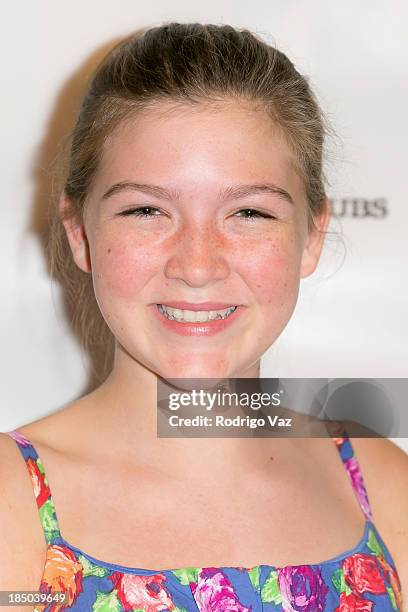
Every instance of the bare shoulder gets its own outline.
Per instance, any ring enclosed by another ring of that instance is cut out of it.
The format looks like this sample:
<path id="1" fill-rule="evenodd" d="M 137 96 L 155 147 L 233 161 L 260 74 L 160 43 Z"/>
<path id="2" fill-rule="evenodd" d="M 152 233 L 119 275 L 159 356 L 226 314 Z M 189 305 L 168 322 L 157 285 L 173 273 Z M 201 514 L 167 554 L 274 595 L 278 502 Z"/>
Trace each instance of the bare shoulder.
<path id="1" fill-rule="evenodd" d="M 44 537 L 40 522 L 32 484 L 27 467 L 15 441 L 8 435 L 0 432 L 0 586 L 0 590 L 27 590 L 37 589 L 43 565 L 45 560 L 46 546 Z"/>
<path id="2" fill-rule="evenodd" d="M 373 520 L 381 536 L 389 549 L 396 566 L 400 578 L 404 600 L 408 602 L 408 454 L 397 444 L 386 438 L 352 438 L 351 442 L 361 469 L 373 515 Z"/>

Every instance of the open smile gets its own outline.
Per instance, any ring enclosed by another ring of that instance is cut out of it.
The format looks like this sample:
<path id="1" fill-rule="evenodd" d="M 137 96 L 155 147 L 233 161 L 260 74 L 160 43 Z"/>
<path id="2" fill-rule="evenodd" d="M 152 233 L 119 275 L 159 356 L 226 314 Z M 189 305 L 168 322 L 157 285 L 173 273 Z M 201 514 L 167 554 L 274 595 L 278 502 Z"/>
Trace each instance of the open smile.
<path id="1" fill-rule="evenodd" d="M 210 336 L 222 331 L 231 325 L 238 318 L 246 307 L 239 305 L 217 310 L 188 310 L 172 308 L 162 304 L 153 304 L 152 307 L 156 315 L 166 328 L 173 332 L 183 335 Z"/>

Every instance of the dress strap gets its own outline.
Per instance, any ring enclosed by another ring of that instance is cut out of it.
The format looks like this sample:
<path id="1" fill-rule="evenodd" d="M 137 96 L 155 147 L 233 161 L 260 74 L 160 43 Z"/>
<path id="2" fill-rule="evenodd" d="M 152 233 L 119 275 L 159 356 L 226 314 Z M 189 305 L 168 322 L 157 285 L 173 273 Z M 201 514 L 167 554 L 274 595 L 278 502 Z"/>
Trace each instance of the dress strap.
<path id="1" fill-rule="evenodd" d="M 5 432 L 14 439 L 25 461 L 32 483 L 39 514 L 40 521 L 42 525 L 45 539 L 48 545 L 52 543 L 57 538 L 61 537 L 58 521 L 53 500 L 48 482 L 42 462 L 31 442 L 21 433 L 17 430 Z"/>
<path id="2" fill-rule="evenodd" d="M 373 516 L 361 470 L 360 465 L 355 454 L 351 441 L 344 426 L 339 426 L 337 437 L 332 438 L 339 452 L 342 461 L 360 506 L 367 520 L 373 521 Z"/>

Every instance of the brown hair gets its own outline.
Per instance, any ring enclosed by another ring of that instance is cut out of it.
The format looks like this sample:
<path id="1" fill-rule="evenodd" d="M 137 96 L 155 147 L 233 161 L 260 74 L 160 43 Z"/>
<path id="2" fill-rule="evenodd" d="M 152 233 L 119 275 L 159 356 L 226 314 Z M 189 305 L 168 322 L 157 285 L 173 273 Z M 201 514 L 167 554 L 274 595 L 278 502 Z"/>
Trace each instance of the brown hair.
<path id="1" fill-rule="evenodd" d="M 264 109 L 283 132 L 294 154 L 297 169 L 303 180 L 308 210 L 309 230 L 313 227 L 313 217 L 320 213 L 325 195 L 325 180 L 322 163 L 325 136 L 328 126 L 306 78 L 299 73 L 286 55 L 246 29 L 239 30 L 227 25 L 188 23 L 168 23 L 131 34 L 114 47 L 96 69 L 83 100 L 75 126 L 70 136 L 63 175 L 63 189 L 71 204 L 64 216 L 83 218 L 86 201 L 102 154 L 104 142 L 116 127 L 135 112 L 153 107 L 162 101 L 190 104 L 234 98 L 247 101 Z M 97 306 L 91 276 L 78 268 L 73 259 L 58 209 L 58 197 L 49 208 L 50 235 L 47 247 L 51 276 L 63 285 L 72 308 L 72 324 L 89 354 L 102 352 L 104 359 L 99 372 L 93 371 L 101 381 L 110 371 L 114 349 L 114 339 Z"/>

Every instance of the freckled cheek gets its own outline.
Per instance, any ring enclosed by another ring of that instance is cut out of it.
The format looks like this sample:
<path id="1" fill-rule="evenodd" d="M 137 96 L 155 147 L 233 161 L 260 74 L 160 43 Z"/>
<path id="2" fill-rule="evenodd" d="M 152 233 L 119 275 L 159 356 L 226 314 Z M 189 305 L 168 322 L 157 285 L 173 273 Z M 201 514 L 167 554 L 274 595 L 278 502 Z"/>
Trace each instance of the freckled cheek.
<path id="1" fill-rule="evenodd" d="M 297 297 L 300 277 L 299 259 L 296 253 L 290 248 L 272 244 L 268 244 L 254 251 L 245 258 L 245 262 L 241 262 L 240 269 L 258 304 L 267 306 L 274 305 L 278 307 L 292 306 Z"/>
<path id="2" fill-rule="evenodd" d="M 114 299 L 118 298 L 122 300 L 134 300 L 137 295 L 157 269 L 157 265 L 152 250 L 146 249 L 146 245 L 142 246 L 134 245 L 116 245 L 106 246 L 99 252 L 96 257 L 94 280 L 95 290 L 101 294 L 105 294 Z"/>

